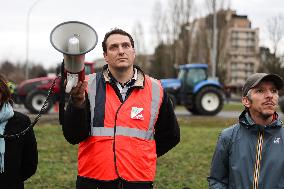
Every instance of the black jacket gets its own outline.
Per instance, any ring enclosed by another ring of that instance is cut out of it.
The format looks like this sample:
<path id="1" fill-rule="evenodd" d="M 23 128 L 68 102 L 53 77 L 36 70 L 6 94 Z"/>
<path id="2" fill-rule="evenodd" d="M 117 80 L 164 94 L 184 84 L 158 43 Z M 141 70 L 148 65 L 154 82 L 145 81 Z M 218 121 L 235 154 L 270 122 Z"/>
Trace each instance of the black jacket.
<path id="1" fill-rule="evenodd" d="M 154 136 L 156 143 L 156 152 L 158 157 L 163 155 L 179 143 L 180 139 L 180 132 L 177 120 L 170 100 L 168 95 L 164 91 L 164 94 L 157 121 L 155 127 L 155 132 Z M 64 118 L 63 131 L 64 136 L 69 143 L 73 144 L 77 144 L 83 141 L 89 137 L 91 128 L 90 125 L 90 105 L 88 99 L 86 102 L 85 108 L 77 108 L 73 106 L 71 101 L 67 107 Z M 116 93 L 121 99 L 120 94 L 115 84 L 110 83 L 116 92 Z M 127 95 L 131 95 L 132 88 L 129 91 Z M 138 90 L 143 90 L 143 85 L 142 88 Z M 101 87 L 105 87 L 105 85 Z"/>
<path id="2" fill-rule="evenodd" d="M 34 174 L 35 174 L 37 168 L 38 158 L 37 145 L 35 137 L 33 130 L 29 130 L 25 135 L 18 138 L 5 139 L 5 156 L 4 169 L 4 173 L 0 173 L 0 189 L 24 189 L 24 181 L 26 180 Z M 14 116 L 8 120 L 8 122 L 6 125 L 4 133 L 8 135 L 18 133 L 26 128 L 30 125 L 30 121 L 29 117 L 18 112 L 14 112 Z"/>

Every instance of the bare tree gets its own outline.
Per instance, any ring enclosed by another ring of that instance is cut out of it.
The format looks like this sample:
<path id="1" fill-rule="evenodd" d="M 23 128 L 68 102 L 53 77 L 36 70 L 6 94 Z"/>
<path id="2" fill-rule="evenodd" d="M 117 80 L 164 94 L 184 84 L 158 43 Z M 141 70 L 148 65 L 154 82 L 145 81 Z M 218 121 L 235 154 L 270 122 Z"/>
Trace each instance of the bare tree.
<path id="1" fill-rule="evenodd" d="M 168 21 L 169 33 L 168 37 L 171 44 L 173 44 L 171 49 L 168 50 L 172 51 L 168 54 L 172 55 L 171 59 L 175 65 L 182 63 L 183 64 L 187 62 L 188 52 L 188 44 L 190 36 L 185 34 L 188 34 L 188 32 L 181 31 L 189 24 L 192 17 L 193 5 L 193 0 L 177 0 L 173 1 L 169 0 L 169 8 Z M 181 42 L 180 39 L 180 35 L 187 35 L 182 38 L 186 39 Z"/>
<path id="2" fill-rule="evenodd" d="M 30 78 L 45 77 L 47 76 L 47 72 L 44 67 L 40 64 L 33 64 L 30 68 Z"/>
<path id="3" fill-rule="evenodd" d="M 133 30 L 133 35 L 135 43 L 135 48 L 137 56 L 136 57 L 136 65 L 140 66 L 146 73 L 148 73 L 150 68 L 149 69 L 150 64 L 149 66 L 148 56 L 146 55 L 145 48 L 145 43 L 144 32 L 142 24 L 139 21 L 134 25 Z"/>
<path id="4" fill-rule="evenodd" d="M 137 54 L 144 54 L 145 52 L 145 43 L 143 27 L 140 21 L 137 21 L 134 26 L 133 28 L 133 32 L 132 32 L 134 37 L 135 45 L 135 49 Z"/>
<path id="5" fill-rule="evenodd" d="M 206 0 L 205 2 L 205 6 L 206 6 L 209 14 L 206 18 L 206 22 L 207 22 L 206 26 L 208 47 L 209 51 L 209 56 L 213 58 L 211 58 L 211 59 L 207 61 L 210 63 L 209 66 L 212 71 L 212 61 L 215 60 L 216 62 L 215 68 L 216 70 L 216 74 L 221 82 L 224 82 L 226 77 L 226 70 L 228 65 L 226 63 L 226 42 L 228 39 L 228 28 L 230 27 L 228 24 L 228 20 L 226 20 L 227 16 L 227 13 L 230 13 L 230 8 L 231 2 L 230 0 L 224 1 L 226 0 Z M 213 37 L 214 19 L 214 11 L 216 11 L 216 31 L 215 29 L 216 35 L 215 44 L 216 52 L 215 56 L 212 57 L 212 55 L 213 51 L 210 51 L 210 49 L 214 48 L 213 45 L 214 35 Z M 226 12 L 225 7 L 227 7 L 227 11 Z"/>
<path id="6" fill-rule="evenodd" d="M 184 42 L 180 40 L 180 36 L 182 31 L 182 27 L 186 25 L 190 22 L 192 15 L 193 0 L 168 0 L 168 6 L 164 14 L 160 12 L 162 11 L 161 6 L 159 2 L 155 4 L 154 15 L 154 26 L 156 30 L 157 39 L 159 40 L 158 46 L 155 51 L 155 60 L 156 64 L 160 63 L 159 68 L 168 68 L 166 69 L 155 70 L 163 73 L 157 73 L 158 76 L 165 77 L 170 77 L 175 75 L 175 71 L 174 66 L 181 63 L 185 63 L 184 57 L 187 57 L 187 53 L 184 53 L 184 49 L 188 47 Z"/>
<path id="7" fill-rule="evenodd" d="M 269 19 L 267 23 L 267 27 L 270 41 L 271 41 L 272 45 L 272 53 L 276 55 L 278 52 L 278 48 L 280 43 L 283 38 L 284 34 L 284 19 L 283 15 L 279 14 Z"/>
<path id="8" fill-rule="evenodd" d="M 9 81 L 14 81 L 12 82 L 18 83 L 24 80 L 25 78 L 23 71 L 23 65 L 22 68 L 21 66 L 22 70 L 19 69 L 18 68 L 15 64 L 7 60 L 4 60 L 0 65 L 0 73 L 6 77 Z"/>
<path id="9" fill-rule="evenodd" d="M 225 6 L 228 10 L 230 8 L 231 4 L 231 0 L 216 0 L 215 2 L 216 10 L 220 10 L 225 8 Z M 213 13 L 214 9 L 214 3 L 213 1 L 215 0 L 206 0 L 205 3 L 205 7 L 207 8 L 208 12 L 209 13 Z"/>
<path id="10" fill-rule="evenodd" d="M 21 62 L 16 63 L 6 60 L 2 62 L 0 62 L 0 73 L 6 76 L 7 79 L 12 81 L 18 84 L 25 80 L 25 75 L 23 71 L 25 67 L 25 65 Z M 31 73 L 30 76 L 30 78 L 40 77 L 48 75 L 45 69 L 42 65 L 43 64 L 33 64 L 30 68 L 29 72 Z"/>
<path id="11" fill-rule="evenodd" d="M 280 14 L 277 15 L 272 17 L 267 21 L 267 28 L 270 41 L 272 45 L 271 52 L 270 54 L 270 49 L 267 48 L 262 54 L 265 58 L 262 62 L 261 66 L 260 66 L 259 70 L 263 70 L 266 72 L 282 75 L 284 74 L 283 61 L 283 56 L 284 55 L 279 52 L 279 46 L 284 36 L 284 25 L 283 27 L 284 21 L 284 17 Z"/>
<path id="12" fill-rule="evenodd" d="M 153 30 L 153 35 L 154 39 L 152 39 L 156 45 L 157 45 L 163 42 L 164 41 L 163 37 L 165 32 L 165 24 L 166 26 L 165 19 L 165 14 L 163 13 L 163 9 L 162 5 L 160 1 L 156 1 L 153 10 L 153 21 L 151 29 L 152 32 Z"/>
<path id="13" fill-rule="evenodd" d="M 169 5 L 170 9 L 169 13 L 171 13 L 168 15 L 170 19 L 169 18 L 170 30 L 171 28 L 169 35 L 170 33 L 170 38 L 173 43 L 174 41 L 174 40 L 178 38 L 178 34 L 180 33 L 180 27 L 182 23 L 182 9 L 183 11 L 182 4 L 182 0 L 177 0 L 173 1 L 169 1 Z"/>
<path id="14" fill-rule="evenodd" d="M 183 3 L 183 23 L 188 23 L 190 22 L 193 15 L 192 12 L 193 14 L 193 7 L 194 3 L 193 0 L 184 0 Z"/>

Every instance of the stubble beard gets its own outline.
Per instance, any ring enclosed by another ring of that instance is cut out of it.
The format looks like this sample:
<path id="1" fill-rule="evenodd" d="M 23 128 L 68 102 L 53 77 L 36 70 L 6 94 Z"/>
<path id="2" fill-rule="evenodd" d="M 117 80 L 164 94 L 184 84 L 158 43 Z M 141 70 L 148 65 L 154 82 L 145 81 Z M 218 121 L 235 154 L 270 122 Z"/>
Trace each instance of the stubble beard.
<path id="1" fill-rule="evenodd" d="M 261 113 L 260 116 L 263 120 L 267 120 L 274 114 L 266 113 Z"/>
<path id="2" fill-rule="evenodd" d="M 119 66 L 115 67 L 115 70 L 118 72 L 123 73 L 130 69 L 131 69 L 132 66 L 130 65 L 126 66 Z"/>
<path id="3" fill-rule="evenodd" d="M 265 121 L 270 120 L 268 119 L 272 119 L 271 118 L 274 114 L 276 111 L 275 109 L 272 113 L 263 111 L 261 112 L 260 113 L 260 118 Z"/>

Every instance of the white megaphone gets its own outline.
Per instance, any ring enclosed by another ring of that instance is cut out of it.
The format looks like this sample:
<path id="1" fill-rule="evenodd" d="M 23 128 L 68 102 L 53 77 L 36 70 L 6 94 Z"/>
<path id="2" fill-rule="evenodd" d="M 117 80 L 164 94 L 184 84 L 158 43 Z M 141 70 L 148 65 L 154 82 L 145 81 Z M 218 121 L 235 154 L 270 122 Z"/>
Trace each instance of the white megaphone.
<path id="1" fill-rule="evenodd" d="M 53 29 L 50 35 L 50 41 L 53 47 L 60 52 L 63 53 L 64 59 L 64 77 L 67 80 L 65 92 L 68 93 L 72 90 L 71 89 L 77 85 L 78 81 L 84 81 L 85 77 L 85 68 L 84 64 L 85 58 L 85 54 L 94 49 L 98 41 L 97 33 L 92 27 L 84 23 L 76 21 L 68 21 L 70 22 L 65 22 L 58 25 Z"/>

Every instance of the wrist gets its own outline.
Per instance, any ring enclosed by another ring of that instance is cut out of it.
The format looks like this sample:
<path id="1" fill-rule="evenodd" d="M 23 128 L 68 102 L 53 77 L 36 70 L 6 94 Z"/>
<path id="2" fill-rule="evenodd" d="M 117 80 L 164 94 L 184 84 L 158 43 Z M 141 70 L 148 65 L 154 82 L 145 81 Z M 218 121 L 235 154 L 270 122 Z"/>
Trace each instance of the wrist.
<path id="1" fill-rule="evenodd" d="M 71 99 L 71 103 L 74 107 L 79 108 L 85 108 L 85 103 L 86 105 L 85 101 L 85 98 L 81 100 L 77 100 L 76 98 L 76 100 L 72 98 Z"/>

